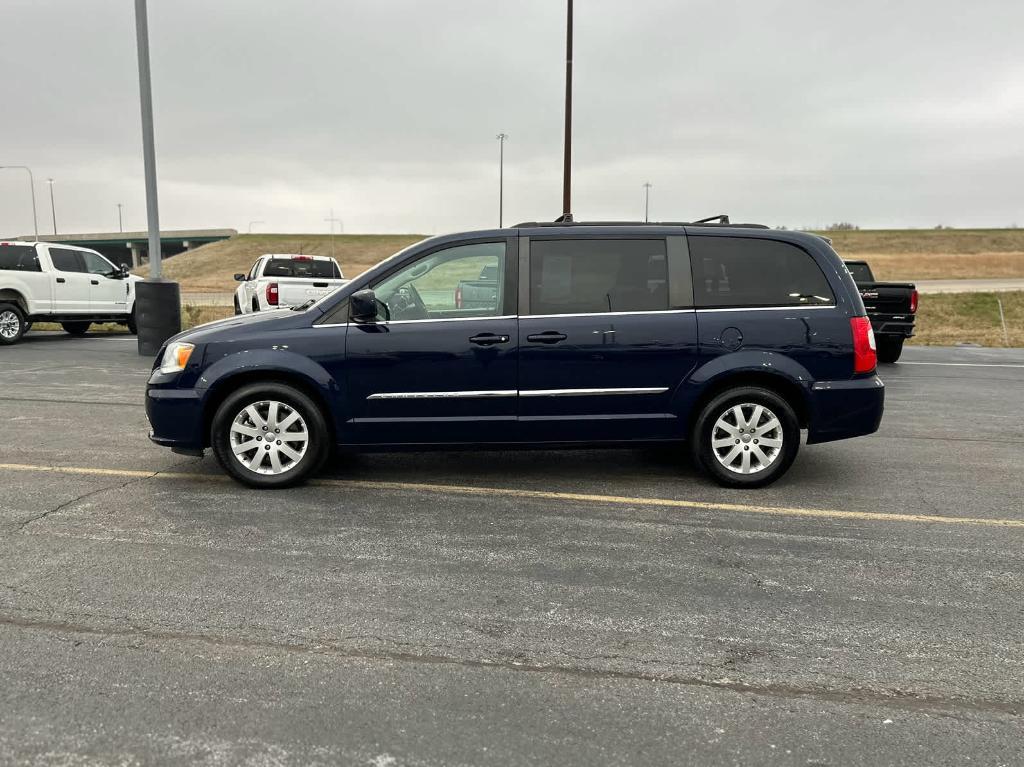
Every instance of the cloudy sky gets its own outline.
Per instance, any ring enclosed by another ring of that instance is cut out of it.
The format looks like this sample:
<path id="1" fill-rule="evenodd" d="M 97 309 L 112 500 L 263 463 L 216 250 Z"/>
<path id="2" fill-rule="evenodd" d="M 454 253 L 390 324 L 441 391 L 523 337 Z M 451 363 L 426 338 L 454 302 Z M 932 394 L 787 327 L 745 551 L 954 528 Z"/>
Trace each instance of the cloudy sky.
<path id="1" fill-rule="evenodd" d="M 962 0 L 762 0 L 691 2 L 676 0 L 576 0 L 574 209 L 577 219 L 642 217 L 644 181 L 651 181 L 651 218 L 674 221 L 724 212 L 773 225 L 816 226 L 847 219 L 864 227 L 1024 225 L 1024 45 L 1024 3 Z M 325 231 L 332 206 L 347 232 L 439 232 L 496 225 L 498 132 L 506 132 L 506 222 L 554 219 L 561 210 L 562 95 L 564 56 L 564 2 L 558 0 L 149 0 L 161 224 L 166 228 L 230 227 L 260 231 Z M 117 230 L 117 202 L 125 204 L 125 229 L 146 227 L 133 8 L 132 0 L 0 0 L 0 100 L 7 114 L 0 124 L 0 164 L 29 164 L 35 172 L 41 231 L 52 231 L 46 178 L 52 176 L 60 231 Z M 5 169 L 0 172 L 0 236 L 32 231 L 26 176 Z"/>

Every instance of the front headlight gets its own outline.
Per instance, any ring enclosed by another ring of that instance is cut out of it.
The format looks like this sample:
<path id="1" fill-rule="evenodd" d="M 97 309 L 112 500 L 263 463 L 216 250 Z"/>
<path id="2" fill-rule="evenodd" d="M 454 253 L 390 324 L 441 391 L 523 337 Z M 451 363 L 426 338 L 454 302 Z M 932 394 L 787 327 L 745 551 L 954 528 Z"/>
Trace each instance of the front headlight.
<path id="1" fill-rule="evenodd" d="M 160 372 L 167 374 L 183 371 L 186 366 L 195 347 L 192 343 L 176 342 L 169 345 L 166 349 L 160 363 Z"/>

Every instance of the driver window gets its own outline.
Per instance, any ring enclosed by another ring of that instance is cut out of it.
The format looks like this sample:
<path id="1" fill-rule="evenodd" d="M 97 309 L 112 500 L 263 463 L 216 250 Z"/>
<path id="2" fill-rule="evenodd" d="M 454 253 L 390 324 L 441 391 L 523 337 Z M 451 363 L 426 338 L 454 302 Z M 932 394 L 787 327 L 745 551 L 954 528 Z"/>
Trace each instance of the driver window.
<path id="1" fill-rule="evenodd" d="M 391 320 L 413 320 L 495 316 L 500 315 L 504 300 L 506 247 L 504 241 L 457 246 L 429 254 L 372 285 L 377 298 L 386 306 Z M 382 307 L 378 320 L 384 321 L 385 314 Z"/>
<path id="2" fill-rule="evenodd" d="M 87 251 L 82 251 L 81 253 L 84 259 L 87 272 L 92 274 L 101 275 L 111 275 L 116 271 L 110 262 L 101 256 L 95 253 Z"/>

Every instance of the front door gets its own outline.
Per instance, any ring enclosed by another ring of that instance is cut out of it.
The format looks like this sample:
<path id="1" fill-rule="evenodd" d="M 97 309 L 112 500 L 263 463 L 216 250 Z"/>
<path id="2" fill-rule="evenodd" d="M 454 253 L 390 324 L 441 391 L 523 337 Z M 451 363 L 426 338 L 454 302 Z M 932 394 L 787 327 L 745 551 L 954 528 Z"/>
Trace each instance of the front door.
<path id="1" fill-rule="evenodd" d="M 684 438 L 686 429 L 679 406 L 680 386 L 698 361 L 697 331 L 684 237 L 646 239 L 601 238 L 531 239 L 529 246 L 528 309 L 519 320 L 520 354 L 520 431 L 525 440 L 554 442 Z"/>
<path id="2" fill-rule="evenodd" d="M 82 250 L 81 254 L 84 261 L 86 270 L 90 277 L 90 299 L 91 311 L 98 314 L 122 314 L 127 312 L 127 281 L 117 276 L 119 272 L 108 260 L 96 253 Z"/>
<path id="3" fill-rule="evenodd" d="M 400 267 L 371 285 L 382 306 L 375 323 L 350 323 L 347 332 L 345 362 L 349 419 L 348 431 L 355 442 L 366 444 L 489 443 L 513 440 L 516 426 L 517 324 L 515 317 L 515 238 L 442 247 Z"/>
<path id="4" fill-rule="evenodd" d="M 91 312 L 90 295 L 92 277 L 87 273 L 81 251 L 50 246 L 47 251 L 53 267 L 54 290 L 53 295 L 53 308 L 56 313 L 74 313 L 85 314 Z"/>

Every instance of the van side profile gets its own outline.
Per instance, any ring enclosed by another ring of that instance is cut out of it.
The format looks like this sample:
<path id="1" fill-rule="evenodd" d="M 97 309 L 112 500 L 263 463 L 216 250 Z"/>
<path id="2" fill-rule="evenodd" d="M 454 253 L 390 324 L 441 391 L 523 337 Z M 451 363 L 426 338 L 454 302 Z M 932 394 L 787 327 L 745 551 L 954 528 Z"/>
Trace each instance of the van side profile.
<path id="1" fill-rule="evenodd" d="M 723 486 L 759 487 L 782 477 L 797 455 L 804 429 L 808 445 L 876 432 L 883 412 L 884 387 L 876 375 L 872 330 L 853 279 L 826 240 L 810 234 L 739 225 L 582 224 L 536 225 L 435 237 L 404 249 L 308 308 L 222 320 L 171 338 L 156 361 L 145 398 L 154 441 L 183 453 L 200 454 L 210 446 L 225 470 L 241 482 L 262 488 L 295 484 L 319 468 L 335 444 L 358 450 L 593 447 L 685 442 L 698 465 Z M 466 285 L 484 276 L 490 284 L 467 301 Z"/>

